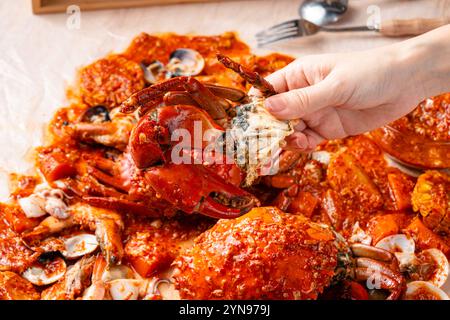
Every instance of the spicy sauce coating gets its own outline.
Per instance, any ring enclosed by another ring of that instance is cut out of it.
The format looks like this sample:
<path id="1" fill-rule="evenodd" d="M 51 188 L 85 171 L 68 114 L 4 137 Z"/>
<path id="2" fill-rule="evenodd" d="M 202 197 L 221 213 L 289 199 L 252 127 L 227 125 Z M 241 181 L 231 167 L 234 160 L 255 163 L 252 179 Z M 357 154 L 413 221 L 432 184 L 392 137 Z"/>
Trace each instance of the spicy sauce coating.
<path id="1" fill-rule="evenodd" d="M 174 263 L 176 267 L 175 277 L 181 298 L 188 299 L 315 299 L 331 281 L 337 262 L 337 249 L 334 243 L 334 235 L 331 230 L 315 223 L 301 216 L 285 214 L 275 207 L 255 208 L 249 214 L 235 220 L 221 220 L 213 227 L 197 238 L 193 247 L 179 257 Z"/>
<path id="2" fill-rule="evenodd" d="M 129 96 L 133 93 L 138 91 L 144 88 L 144 80 L 143 71 L 139 65 L 133 61 L 131 61 L 120 55 L 110 55 L 91 64 L 81 69 L 79 73 L 79 93 L 83 102 L 91 106 L 100 105 L 104 105 L 110 108 L 116 107 Z"/>
<path id="3" fill-rule="evenodd" d="M 432 98 L 427 99 L 422 102 L 408 115 L 392 123 L 392 127 L 393 127 L 401 131 L 410 131 L 434 141 L 450 141 L 450 93 L 446 93 Z"/>

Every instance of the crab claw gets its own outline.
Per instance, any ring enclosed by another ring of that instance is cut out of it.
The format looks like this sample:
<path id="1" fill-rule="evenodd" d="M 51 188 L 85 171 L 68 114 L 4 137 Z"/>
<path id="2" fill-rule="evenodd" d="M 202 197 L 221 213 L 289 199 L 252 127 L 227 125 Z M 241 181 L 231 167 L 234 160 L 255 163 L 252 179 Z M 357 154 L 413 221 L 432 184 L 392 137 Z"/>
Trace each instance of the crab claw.
<path id="1" fill-rule="evenodd" d="M 179 139 L 183 139 L 180 143 L 187 146 L 203 148 L 207 146 L 203 140 L 204 133 L 208 130 L 216 131 L 221 133 L 223 129 L 215 123 L 208 113 L 203 110 L 193 106 L 187 105 L 176 105 L 156 109 L 141 119 L 131 134 L 129 145 L 131 155 L 136 166 L 141 169 L 149 167 L 160 160 L 164 160 L 164 154 L 172 145 L 177 144 Z"/>
<path id="2" fill-rule="evenodd" d="M 226 68 L 230 69 L 239 74 L 239 75 L 262 93 L 263 97 L 267 97 L 278 94 L 277 93 L 272 85 L 260 75 L 256 72 L 249 69 L 226 56 L 220 53 L 217 53 L 217 58 L 219 62 L 223 64 Z"/>
<path id="3" fill-rule="evenodd" d="M 166 164 L 162 166 L 150 168 L 145 174 L 146 181 L 151 185 L 154 190 L 157 190 L 161 197 L 179 209 L 187 213 L 192 213 L 197 212 L 204 215 L 216 218 L 234 218 L 246 213 L 258 204 L 258 200 L 253 196 L 247 192 L 233 185 L 223 181 L 219 176 L 200 165 L 172 164 Z"/>

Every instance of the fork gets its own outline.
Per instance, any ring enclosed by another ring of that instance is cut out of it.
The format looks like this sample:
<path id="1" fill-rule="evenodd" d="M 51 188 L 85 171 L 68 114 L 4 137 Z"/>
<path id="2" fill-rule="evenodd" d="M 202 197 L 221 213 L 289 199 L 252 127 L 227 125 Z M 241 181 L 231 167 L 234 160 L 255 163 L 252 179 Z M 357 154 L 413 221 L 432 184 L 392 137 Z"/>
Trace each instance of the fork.
<path id="1" fill-rule="evenodd" d="M 333 28 L 327 27 L 322 27 L 312 23 L 304 19 L 296 19 L 287 21 L 273 26 L 266 30 L 257 33 L 256 36 L 258 47 L 264 46 L 268 44 L 287 39 L 313 35 L 320 31 L 331 32 L 367 31 L 374 31 L 386 36 L 391 37 L 412 36 L 421 34 L 449 23 L 448 19 L 421 19 L 398 20 L 391 20 L 385 21 L 378 25 L 372 26 L 357 26 Z"/>

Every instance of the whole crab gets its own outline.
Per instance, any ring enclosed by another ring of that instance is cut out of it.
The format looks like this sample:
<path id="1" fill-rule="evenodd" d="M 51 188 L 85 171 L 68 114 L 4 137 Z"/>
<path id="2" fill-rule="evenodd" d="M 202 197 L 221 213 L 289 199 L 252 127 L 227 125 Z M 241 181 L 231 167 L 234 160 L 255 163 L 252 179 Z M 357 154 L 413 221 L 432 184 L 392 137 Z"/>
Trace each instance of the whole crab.
<path id="1" fill-rule="evenodd" d="M 315 223 L 303 216 L 287 214 L 274 207 L 260 207 L 239 218 L 231 220 L 220 220 L 216 225 L 199 236 L 195 241 L 194 246 L 180 255 L 174 263 L 174 282 L 182 299 L 317 299 L 328 287 L 347 281 L 353 281 L 351 294 L 353 298 L 367 298 L 367 292 L 358 282 L 374 283 L 373 288 L 390 291 L 386 299 L 398 299 L 404 290 L 405 282 L 399 270 L 396 257 L 386 250 L 366 245 L 358 244 L 348 245 L 341 236 L 325 225 Z"/>
<path id="2" fill-rule="evenodd" d="M 233 146 L 248 135 L 262 134 L 270 128 L 280 128 L 279 143 L 290 131 L 289 124 L 276 120 L 267 112 L 259 101 L 234 108 L 234 105 L 250 102 L 250 98 L 241 90 L 199 82 L 194 77 L 180 76 L 150 86 L 132 95 L 121 104 L 120 109 L 109 111 L 98 106 L 90 109 L 72 127 L 74 137 L 83 142 L 95 143 L 114 148 L 123 153 L 89 153 L 77 165 L 78 174 L 60 181 L 64 188 L 83 198 L 92 205 L 125 211 L 131 211 L 151 216 L 172 215 L 179 211 L 187 213 L 198 213 L 217 218 L 232 218 L 242 215 L 259 203 L 258 199 L 240 187 L 246 174 L 253 179 L 262 162 L 257 162 L 257 168 L 249 167 L 249 157 L 244 155 L 244 163 L 239 161 L 239 154 L 232 148 L 223 145 L 225 129 L 230 127 L 234 139 Z M 236 72 L 266 95 L 275 94 L 274 88 L 257 73 L 246 69 L 226 56 L 218 55 L 219 61 Z M 180 141 L 180 132 L 187 134 L 188 139 Z M 235 135 L 237 131 L 244 132 L 244 137 Z M 270 157 L 264 150 L 263 157 Z M 231 121 L 237 110 L 238 116 Z M 257 124 L 263 124 L 261 131 Z M 226 152 L 232 149 L 232 155 Z"/>

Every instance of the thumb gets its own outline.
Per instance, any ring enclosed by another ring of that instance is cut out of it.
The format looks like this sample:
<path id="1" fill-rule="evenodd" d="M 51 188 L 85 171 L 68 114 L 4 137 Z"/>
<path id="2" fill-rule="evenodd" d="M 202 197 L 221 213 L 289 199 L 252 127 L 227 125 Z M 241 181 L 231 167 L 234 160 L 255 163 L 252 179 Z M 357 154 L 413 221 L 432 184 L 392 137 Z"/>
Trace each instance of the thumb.
<path id="1" fill-rule="evenodd" d="M 332 81 L 325 79 L 317 84 L 299 89 L 289 91 L 270 97 L 265 100 L 265 107 L 276 117 L 283 120 L 288 120 L 302 118 L 323 108 L 334 105 L 333 96 L 334 87 Z"/>

